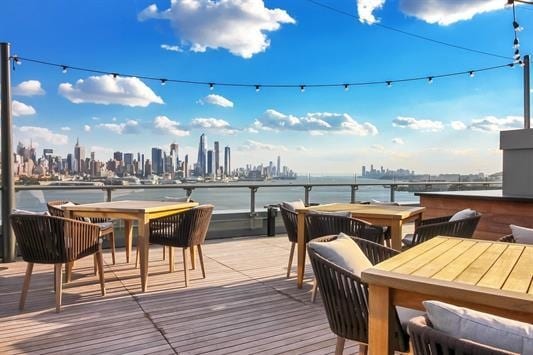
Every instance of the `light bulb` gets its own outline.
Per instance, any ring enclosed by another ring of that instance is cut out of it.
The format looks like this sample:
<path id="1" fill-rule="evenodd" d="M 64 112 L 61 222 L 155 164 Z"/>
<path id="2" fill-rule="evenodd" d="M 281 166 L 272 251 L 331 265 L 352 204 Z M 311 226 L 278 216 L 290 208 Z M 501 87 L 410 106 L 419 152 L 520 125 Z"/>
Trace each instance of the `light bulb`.
<path id="1" fill-rule="evenodd" d="M 518 38 L 515 38 L 513 42 L 513 47 L 515 48 L 519 48 L 520 45 L 519 42 Z"/>
<path id="2" fill-rule="evenodd" d="M 167 80 L 168 79 L 160 79 L 161 85 L 164 86 L 166 84 Z"/>
<path id="3" fill-rule="evenodd" d="M 68 67 L 64 65 L 62 67 L 62 73 L 65 74 L 67 73 L 68 69 Z"/>
<path id="4" fill-rule="evenodd" d="M 433 77 L 428 77 L 428 83 L 431 84 L 432 84 L 433 80 Z"/>
<path id="5" fill-rule="evenodd" d="M 210 90 L 214 90 L 214 83 L 209 83 L 209 88 Z"/>
<path id="6" fill-rule="evenodd" d="M 474 71 L 470 71 L 469 74 L 469 75 L 471 78 L 475 76 L 475 72 Z"/>
<path id="7" fill-rule="evenodd" d="M 349 84 L 344 84 L 344 90 L 347 91 L 349 90 Z"/>
<path id="8" fill-rule="evenodd" d="M 305 85 L 301 85 L 300 87 L 300 91 L 303 93 L 305 90 Z"/>
<path id="9" fill-rule="evenodd" d="M 387 87 L 391 87 L 392 86 L 392 82 L 391 81 L 387 81 L 387 83 L 386 81 Z"/>
<path id="10" fill-rule="evenodd" d="M 260 91 L 260 85 L 255 85 L 255 91 L 258 92 Z"/>

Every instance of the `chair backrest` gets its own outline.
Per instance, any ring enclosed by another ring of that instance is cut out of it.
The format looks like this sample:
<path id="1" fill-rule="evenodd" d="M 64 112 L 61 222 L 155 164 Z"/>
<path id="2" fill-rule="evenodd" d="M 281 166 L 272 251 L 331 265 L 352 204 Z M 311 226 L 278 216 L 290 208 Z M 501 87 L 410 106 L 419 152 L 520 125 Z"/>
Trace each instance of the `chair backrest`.
<path id="1" fill-rule="evenodd" d="M 499 238 L 498 241 L 503 242 L 512 243 L 516 243 L 516 241 L 513 235 L 511 234 L 507 235 L 506 235 Z"/>
<path id="2" fill-rule="evenodd" d="M 60 206 L 69 202 L 71 201 L 61 200 L 52 200 L 54 201 L 49 201 L 47 202 L 47 206 L 49 213 L 53 216 L 60 217 L 64 217 L 64 212 Z"/>
<path id="3" fill-rule="evenodd" d="M 481 213 L 476 213 L 475 216 L 454 221 L 449 221 L 430 224 L 424 224 L 417 227 L 413 236 L 413 240 L 411 246 L 413 246 L 428 240 L 438 235 L 466 238 L 471 238 L 473 235 L 481 217 Z"/>
<path id="4" fill-rule="evenodd" d="M 20 252 L 24 260 L 28 262 L 41 263 L 67 263 L 88 255 L 94 254 L 99 249 L 99 234 L 100 230 L 98 226 L 88 223 L 59 217 L 38 215 L 12 214 L 10 217 L 11 222 Z"/>
<path id="5" fill-rule="evenodd" d="M 321 295 L 330 327 L 337 336 L 361 342 L 368 343 L 368 285 L 355 275 L 331 262 L 309 248 L 308 252 Z M 394 331 L 393 346 L 395 350 L 404 351 L 408 350 L 408 339 L 402 330 L 397 314 L 393 326 Z M 359 244 L 360 240 L 364 244 L 372 243 L 379 248 L 389 248 L 358 238 L 352 238 Z M 316 240 L 326 242 L 334 238 L 330 236 Z"/>
<path id="6" fill-rule="evenodd" d="M 381 244 L 384 242 L 383 228 L 379 226 L 375 226 L 367 222 L 354 218 L 330 214 L 312 213 L 307 213 L 305 217 L 306 228 L 308 232 L 309 239 L 342 233 L 355 237 L 357 237 Z"/>
<path id="7" fill-rule="evenodd" d="M 429 320 L 426 316 L 420 316 L 410 320 L 408 327 L 411 341 L 413 346 L 412 349 L 415 355 L 453 355 L 457 354 L 474 355 L 505 355 L 516 354 L 511 352 L 491 347 L 478 343 L 453 337 L 447 334 L 433 328 Z"/>
<path id="8" fill-rule="evenodd" d="M 188 247 L 203 244 L 206 236 L 214 207 L 213 205 L 203 205 L 181 212 L 172 215 L 150 220 L 150 242 L 179 247 Z"/>
<path id="9" fill-rule="evenodd" d="M 288 209 L 282 205 L 279 205 L 280 212 L 288 237 L 289 241 L 295 243 L 297 242 L 297 213 Z M 306 238 L 306 243 L 308 240 Z"/>

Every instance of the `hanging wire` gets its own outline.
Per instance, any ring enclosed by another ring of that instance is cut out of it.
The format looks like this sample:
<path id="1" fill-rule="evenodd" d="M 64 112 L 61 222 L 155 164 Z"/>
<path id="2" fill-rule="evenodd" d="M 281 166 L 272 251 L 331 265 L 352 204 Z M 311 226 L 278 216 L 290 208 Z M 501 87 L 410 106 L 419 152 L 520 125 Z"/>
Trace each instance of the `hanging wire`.
<path id="1" fill-rule="evenodd" d="M 396 32 L 412 37 L 446 46 L 453 48 L 471 52 L 484 55 L 506 59 L 511 59 L 505 56 L 489 52 L 479 50 L 462 46 L 455 44 L 442 41 L 403 30 L 377 22 L 372 25 Z M 352 14 L 315 0 L 305 0 L 311 3 L 318 6 L 340 14 L 353 18 L 358 19 L 358 17 Z"/>

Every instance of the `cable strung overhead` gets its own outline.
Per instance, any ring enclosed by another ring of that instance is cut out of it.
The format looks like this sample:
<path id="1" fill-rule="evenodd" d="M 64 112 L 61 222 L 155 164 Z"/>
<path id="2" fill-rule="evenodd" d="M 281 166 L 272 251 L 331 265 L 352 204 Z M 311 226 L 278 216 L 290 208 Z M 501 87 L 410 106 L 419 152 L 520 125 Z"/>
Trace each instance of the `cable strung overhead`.
<path id="1" fill-rule="evenodd" d="M 120 77 L 134 77 L 145 80 L 158 82 L 162 85 L 169 83 L 196 85 L 205 85 L 212 91 L 216 86 L 227 87 L 239 87 L 252 88 L 258 91 L 263 88 L 296 88 L 303 92 L 308 88 L 315 88 L 338 87 L 347 90 L 351 87 L 377 85 L 386 85 L 390 87 L 394 83 L 417 81 L 425 80 L 432 84 L 434 79 L 456 76 L 467 75 L 473 77 L 475 73 L 509 67 L 513 67 L 516 63 L 510 63 L 494 66 L 480 68 L 448 73 L 388 80 L 363 81 L 359 82 L 325 83 L 309 83 L 287 84 L 265 83 L 257 83 L 253 84 L 240 82 L 224 82 L 206 81 L 188 80 L 172 78 L 164 78 L 128 73 L 121 73 L 117 71 L 105 71 L 96 69 L 56 63 L 14 55 L 10 57 L 12 61 L 13 70 L 15 70 L 15 64 L 19 65 L 23 62 L 29 62 L 59 68 L 64 74 L 69 70 L 78 71 L 95 74 L 110 75 L 115 78 Z"/>

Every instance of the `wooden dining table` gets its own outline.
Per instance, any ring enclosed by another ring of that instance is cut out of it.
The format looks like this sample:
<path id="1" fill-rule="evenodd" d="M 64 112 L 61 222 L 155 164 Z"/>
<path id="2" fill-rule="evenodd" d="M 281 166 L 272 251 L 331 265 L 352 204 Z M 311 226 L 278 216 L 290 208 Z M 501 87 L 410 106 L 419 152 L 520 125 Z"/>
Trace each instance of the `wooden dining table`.
<path id="1" fill-rule="evenodd" d="M 412 221 L 421 220 L 425 207 L 401 206 L 378 204 L 329 203 L 325 204 L 296 209 L 297 217 L 297 284 L 298 288 L 302 288 L 305 268 L 305 257 L 306 253 L 305 248 L 305 215 L 308 211 L 327 212 L 350 212 L 352 217 L 359 218 L 376 225 L 391 227 L 391 247 L 397 250 L 401 250 L 402 228 L 404 223 Z"/>
<path id="2" fill-rule="evenodd" d="M 391 310 L 393 305 L 423 310 L 422 300 L 436 300 L 528 323 L 533 323 L 533 245 L 528 245 L 440 236 L 431 239 L 362 272 L 362 280 L 369 285 L 369 354 L 385 354 L 392 353 L 390 338 Z"/>
<path id="3" fill-rule="evenodd" d="M 65 212 L 65 217 L 69 218 L 78 217 L 121 219 L 125 220 L 125 231 L 126 261 L 129 263 L 132 245 L 132 239 L 133 221 L 138 221 L 138 238 L 137 247 L 139 251 L 141 286 L 142 292 L 147 291 L 148 271 L 149 239 L 149 221 L 153 219 L 166 216 L 196 207 L 199 203 L 193 202 L 149 201 L 134 200 L 119 201 L 83 204 L 67 206 L 62 207 Z"/>

